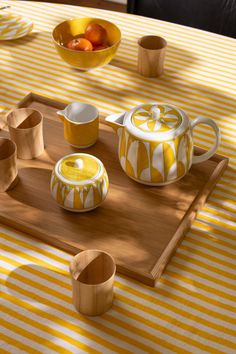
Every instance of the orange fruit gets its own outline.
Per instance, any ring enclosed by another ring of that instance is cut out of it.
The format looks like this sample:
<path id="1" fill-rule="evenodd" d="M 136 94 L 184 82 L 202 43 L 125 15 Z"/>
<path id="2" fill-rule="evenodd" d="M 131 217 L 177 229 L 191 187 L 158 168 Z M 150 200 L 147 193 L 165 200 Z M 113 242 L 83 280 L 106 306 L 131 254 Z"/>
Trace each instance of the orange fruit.
<path id="1" fill-rule="evenodd" d="M 85 38 L 89 40 L 94 46 L 98 46 L 101 45 L 106 42 L 107 38 L 107 33 L 105 29 L 101 26 L 98 24 L 94 23 L 87 25 L 85 32 Z"/>
<path id="2" fill-rule="evenodd" d="M 91 51 L 93 50 L 93 46 L 91 42 L 85 38 L 76 38 L 67 43 L 67 48 L 74 50 L 83 51 Z"/>

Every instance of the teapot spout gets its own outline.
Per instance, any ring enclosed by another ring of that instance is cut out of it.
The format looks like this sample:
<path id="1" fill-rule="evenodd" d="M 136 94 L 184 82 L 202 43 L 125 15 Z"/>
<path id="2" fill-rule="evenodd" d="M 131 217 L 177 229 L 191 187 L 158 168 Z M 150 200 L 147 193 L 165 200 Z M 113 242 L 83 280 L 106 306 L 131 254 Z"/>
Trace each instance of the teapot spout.
<path id="1" fill-rule="evenodd" d="M 109 126 L 111 126 L 116 133 L 117 133 L 119 128 L 123 128 L 124 126 L 124 119 L 126 112 L 122 112 L 122 113 L 115 114 L 109 115 L 109 116 L 105 118 L 105 120 Z"/>

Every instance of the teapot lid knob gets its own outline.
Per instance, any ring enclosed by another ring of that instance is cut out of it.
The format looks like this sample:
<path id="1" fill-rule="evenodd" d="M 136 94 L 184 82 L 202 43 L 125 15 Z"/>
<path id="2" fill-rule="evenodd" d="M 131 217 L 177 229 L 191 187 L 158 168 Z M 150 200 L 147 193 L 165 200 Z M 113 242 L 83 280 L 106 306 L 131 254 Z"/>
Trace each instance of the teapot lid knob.
<path id="1" fill-rule="evenodd" d="M 154 120 L 159 120 L 161 116 L 161 112 L 159 108 L 155 105 L 154 105 L 151 110 L 152 116 Z"/>

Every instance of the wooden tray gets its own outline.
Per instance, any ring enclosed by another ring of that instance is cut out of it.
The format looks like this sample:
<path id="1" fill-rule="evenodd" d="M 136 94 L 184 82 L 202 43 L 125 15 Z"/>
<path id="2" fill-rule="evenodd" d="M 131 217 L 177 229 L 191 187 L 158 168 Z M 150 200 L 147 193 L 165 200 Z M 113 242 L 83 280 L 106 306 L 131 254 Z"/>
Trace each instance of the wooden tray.
<path id="1" fill-rule="evenodd" d="M 155 281 L 160 277 L 171 256 L 174 252 L 194 218 L 197 212 L 205 202 L 227 165 L 228 159 L 220 155 L 216 155 L 206 162 L 193 166 L 188 174 L 178 182 L 164 187 L 152 187 L 139 184 L 133 181 L 125 175 L 121 168 L 118 160 L 117 147 L 118 142 L 111 128 L 107 126 L 102 117 L 100 127 L 100 138 L 96 145 L 85 151 L 93 154 L 102 160 L 108 172 L 110 183 L 108 197 L 102 206 L 91 212 L 80 214 L 71 213 L 60 208 L 51 197 L 49 187 L 51 171 L 56 161 L 66 154 L 76 151 L 63 140 L 63 126 L 56 114 L 56 110 L 64 108 L 66 104 L 30 93 L 17 107 L 32 107 L 42 112 L 44 116 L 44 134 L 46 149 L 43 155 L 34 160 L 18 160 L 20 182 L 15 188 L 7 193 L 0 194 L 0 221 L 22 231 L 37 237 L 55 246 L 74 254 L 81 250 L 92 248 L 101 249 L 108 252 L 115 258 L 118 271 L 151 286 L 155 286 Z M 7 136 L 8 132 L 1 130 L 0 136 Z M 197 153 L 204 152 L 197 148 Z"/>

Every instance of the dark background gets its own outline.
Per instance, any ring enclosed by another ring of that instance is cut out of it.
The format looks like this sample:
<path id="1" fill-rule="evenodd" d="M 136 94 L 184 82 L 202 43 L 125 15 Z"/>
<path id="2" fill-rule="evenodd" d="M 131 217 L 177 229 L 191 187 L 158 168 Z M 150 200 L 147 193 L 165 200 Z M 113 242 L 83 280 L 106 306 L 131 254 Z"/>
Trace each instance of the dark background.
<path id="1" fill-rule="evenodd" d="M 163 20 L 197 28 L 236 38 L 236 0 L 128 0 L 128 6 L 127 8 L 128 12 L 149 17 Z"/>

